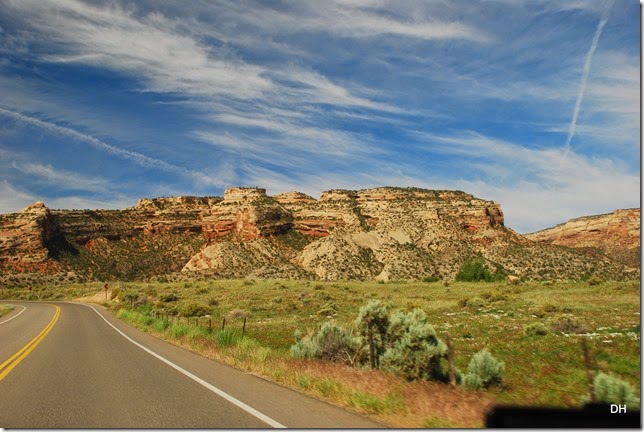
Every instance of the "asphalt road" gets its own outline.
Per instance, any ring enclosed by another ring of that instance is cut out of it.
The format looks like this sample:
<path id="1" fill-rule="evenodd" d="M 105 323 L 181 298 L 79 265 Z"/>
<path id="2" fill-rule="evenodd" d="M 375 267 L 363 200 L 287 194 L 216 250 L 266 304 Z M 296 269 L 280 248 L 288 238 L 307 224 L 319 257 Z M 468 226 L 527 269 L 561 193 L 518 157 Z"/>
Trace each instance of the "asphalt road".
<path id="1" fill-rule="evenodd" d="M 378 428 L 383 426 L 365 418 L 182 349 L 160 340 L 120 322 L 99 306 L 57 302 L 6 302 L 17 306 L 12 313 L 0 318 L 0 427 L 7 428 L 270 428 L 275 427 L 308 428 Z"/>

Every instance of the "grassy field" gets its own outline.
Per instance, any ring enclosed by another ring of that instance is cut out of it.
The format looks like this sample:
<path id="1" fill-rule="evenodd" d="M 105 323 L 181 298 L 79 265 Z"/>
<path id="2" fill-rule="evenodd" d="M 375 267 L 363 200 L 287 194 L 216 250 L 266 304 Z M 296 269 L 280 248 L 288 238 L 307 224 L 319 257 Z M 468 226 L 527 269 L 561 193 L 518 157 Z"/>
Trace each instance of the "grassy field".
<path id="1" fill-rule="evenodd" d="M 118 296 L 106 303 L 117 311 L 119 317 L 151 333 L 204 354 L 339 405 L 368 414 L 394 427 L 475 427 L 483 425 L 485 411 L 494 403 L 576 407 L 588 400 L 588 387 L 579 334 L 585 334 L 595 368 L 629 382 L 640 396 L 640 282 L 579 282 L 473 283 L 457 282 L 449 284 L 402 281 L 386 283 L 364 282 L 328 282 L 281 280 L 213 280 L 209 281 L 173 283 L 122 283 Z M 294 342 L 295 329 L 305 334 L 315 331 L 327 320 L 350 329 L 360 307 L 372 299 L 379 299 L 389 303 L 393 309 L 423 308 L 441 339 L 447 331 L 454 341 L 457 367 L 464 372 L 472 355 L 486 346 L 506 367 L 503 387 L 477 392 L 435 383 L 406 381 L 390 374 L 320 361 L 290 359 L 289 348 Z M 102 282 L 97 284 L 34 288 L 31 295 L 44 300 L 69 298 L 102 292 Z M 183 318 L 198 306 L 209 313 L 210 318 Z M 30 292 L 4 289 L 0 296 L 26 298 Z M 526 327 L 541 322 L 548 334 L 528 334 Z M 246 319 L 245 338 L 240 340 L 244 315 Z M 179 314 L 168 321 L 164 317 L 174 313 Z M 225 317 L 225 331 L 220 331 Z"/>

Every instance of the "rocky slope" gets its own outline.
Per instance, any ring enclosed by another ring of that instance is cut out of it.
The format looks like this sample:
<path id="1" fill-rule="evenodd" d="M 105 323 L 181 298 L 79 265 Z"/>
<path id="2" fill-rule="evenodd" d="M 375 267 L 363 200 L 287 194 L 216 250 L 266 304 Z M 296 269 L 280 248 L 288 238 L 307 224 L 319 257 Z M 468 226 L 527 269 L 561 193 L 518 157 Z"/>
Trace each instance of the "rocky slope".
<path id="1" fill-rule="evenodd" d="M 474 256 L 483 256 L 491 269 L 501 269 L 509 274 L 530 279 L 576 279 L 589 274 L 612 279 L 639 277 L 637 270 L 600 254 L 589 256 L 567 247 L 528 240 L 504 226 L 503 212 L 497 203 L 479 199 L 465 192 L 384 187 L 362 190 L 333 190 L 322 193 L 319 200 L 295 191 L 270 197 L 261 188 L 229 188 L 222 197 L 180 197 L 143 199 L 134 207 L 124 210 L 50 210 L 39 202 L 18 213 L 0 216 L 0 266 L 4 272 L 0 282 L 19 285 L 29 275 L 51 275 L 55 282 L 67 280 L 127 280 L 157 278 L 185 279 L 208 277 L 254 277 L 335 279 L 419 279 L 430 276 L 453 280 L 464 261 Z"/>
<path id="2" fill-rule="evenodd" d="M 596 250 L 607 255 L 616 260 L 629 265 L 640 265 L 640 209 L 625 209 L 606 214 L 575 218 L 551 228 L 525 235 L 525 237 L 534 241 L 546 244 L 552 244 L 576 248 Z"/>

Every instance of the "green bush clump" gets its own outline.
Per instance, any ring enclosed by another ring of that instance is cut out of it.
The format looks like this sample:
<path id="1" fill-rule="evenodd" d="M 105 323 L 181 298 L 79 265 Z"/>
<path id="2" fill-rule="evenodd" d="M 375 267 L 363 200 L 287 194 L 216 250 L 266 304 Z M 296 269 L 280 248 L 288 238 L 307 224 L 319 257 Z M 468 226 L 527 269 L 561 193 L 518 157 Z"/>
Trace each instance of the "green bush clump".
<path id="1" fill-rule="evenodd" d="M 436 276 L 431 276 L 423 278 L 423 282 L 427 283 L 431 283 L 440 281 L 440 277 Z"/>
<path id="2" fill-rule="evenodd" d="M 430 380 L 444 380 L 446 375 L 441 366 L 440 360 L 446 356 L 447 348 L 445 344 L 439 340 L 434 329 L 427 321 L 427 316 L 423 310 L 415 309 L 410 312 L 396 312 L 391 316 L 388 332 L 388 346 L 380 359 L 382 369 L 400 374 L 409 380 L 425 379 Z"/>
<path id="3" fill-rule="evenodd" d="M 639 399 L 635 396 L 635 392 L 631 386 L 627 382 L 601 372 L 595 376 L 593 383 L 595 399 L 600 402 L 615 404 L 621 404 L 626 405 L 630 408 L 639 409 Z"/>
<path id="4" fill-rule="evenodd" d="M 486 348 L 474 354 L 468 366 L 467 372 L 463 378 L 463 382 L 466 387 L 476 390 L 488 388 L 493 385 L 501 385 L 503 381 L 503 376 L 505 369 L 505 363 L 497 360 Z"/>
<path id="5" fill-rule="evenodd" d="M 484 260 L 482 258 L 468 259 L 463 263 L 459 271 L 456 276 L 456 281 L 467 281 L 474 282 L 483 281 L 490 282 L 494 280 L 494 277 L 487 267 Z"/>
<path id="6" fill-rule="evenodd" d="M 160 301 L 166 303 L 170 302 L 174 302 L 178 300 L 180 298 L 174 293 L 171 293 L 167 294 L 162 294 L 160 297 Z"/>
<path id="7" fill-rule="evenodd" d="M 546 335 L 548 334 L 548 330 L 544 324 L 540 322 L 537 322 L 530 324 L 525 327 L 525 332 L 527 335 L 536 336 L 541 336 Z"/>
<path id="8" fill-rule="evenodd" d="M 587 333 L 588 329 L 578 320 L 574 316 L 568 315 L 563 315 L 555 317 L 551 324 L 552 331 L 570 334 L 580 334 Z"/>
<path id="9" fill-rule="evenodd" d="M 475 282 L 481 282 L 479 281 L 489 282 L 507 279 L 507 273 L 503 267 L 497 265 L 497 267 L 493 274 L 488 267 L 484 258 L 479 256 L 480 257 L 470 258 L 464 262 L 456 276 L 456 281 Z"/>
<path id="10" fill-rule="evenodd" d="M 339 362 L 352 363 L 357 351 L 356 343 L 353 339 L 351 331 L 346 330 L 330 322 L 326 322 L 322 326 L 317 334 L 313 336 L 302 338 L 300 333 L 296 331 L 296 344 L 292 345 L 290 350 L 292 357 L 296 358 L 305 359 L 316 358 Z"/>
<path id="11" fill-rule="evenodd" d="M 363 345 L 367 347 L 369 351 L 368 357 L 372 368 L 378 367 L 378 360 L 385 350 L 385 345 L 389 324 L 388 308 L 381 300 L 371 300 L 364 306 L 360 308 L 358 316 L 354 322 L 355 327 L 357 327 L 359 333 L 359 337 L 364 341 Z"/>
<path id="12" fill-rule="evenodd" d="M 593 275 L 587 280 L 587 284 L 590 286 L 595 286 L 600 284 L 604 282 L 604 280 L 598 276 L 597 275 Z"/>
<path id="13" fill-rule="evenodd" d="M 205 305 L 197 303 L 189 303 L 182 306 L 179 311 L 181 315 L 188 317 L 204 316 L 210 314 L 210 309 Z"/>

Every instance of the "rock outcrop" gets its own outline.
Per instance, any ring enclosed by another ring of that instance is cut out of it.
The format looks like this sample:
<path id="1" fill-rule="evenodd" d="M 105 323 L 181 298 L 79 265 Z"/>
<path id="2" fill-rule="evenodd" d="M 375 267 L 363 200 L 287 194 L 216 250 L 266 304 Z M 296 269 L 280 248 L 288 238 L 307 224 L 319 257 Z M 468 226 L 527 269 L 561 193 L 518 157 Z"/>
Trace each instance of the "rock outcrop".
<path id="1" fill-rule="evenodd" d="M 72 274 L 83 280 L 147 279 L 164 275 L 168 277 L 261 277 L 337 279 L 419 279 L 430 276 L 453 280 L 464 260 L 481 255 L 492 269 L 501 268 L 514 277 L 534 279 L 575 279 L 590 273 L 609 279 L 638 277 L 637 268 L 616 261 L 603 254 L 588 255 L 544 240 L 532 241 L 505 227 L 501 205 L 463 192 L 387 187 L 358 190 L 334 190 L 323 192 L 318 200 L 301 192 L 289 192 L 270 197 L 264 189 L 235 187 L 226 190 L 223 197 L 179 197 L 142 199 L 133 207 L 123 210 L 50 210 L 39 202 L 18 213 L 0 216 L 0 267 L 6 276 L 29 272 Z M 576 239 L 589 238 L 590 233 L 604 230 L 604 246 L 614 237 L 629 238 L 619 244 L 640 247 L 632 237 L 637 230 L 639 241 L 639 210 L 637 226 L 615 222 L 633 218 L 629 214 L 615 213 L 610 221 L 596 220 L 578 225 Z M 560 233 L 559 240 L 570 237 Z"/>
<path id="2" fill-rule="evenodd" d="M 57 269 L 56 263 L 49 258 L 56 254 L 54 250 L 50 251 L 53 247 L 53 243 L 60 235 L 57 223 L 50 210 L 40 201 L 27 207 L 18 213 L 6 216 L 0 219 L 0 266 L 15 271 L 32 271 L 51 272 Z"/>
<path id="3" fill-rule="evenodd" d="M 630 265 L 639 265 L 640 259 L 640 209 L 632 209 L 616 210 L 612 213 L 575 218 L 554 227 L 524 235 L 529 239 L 540 243 L 560 245 L 575 248 L 596 249 L 617 260 Z"/>

